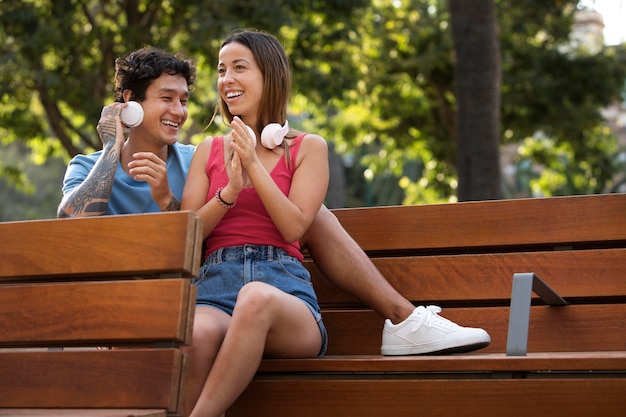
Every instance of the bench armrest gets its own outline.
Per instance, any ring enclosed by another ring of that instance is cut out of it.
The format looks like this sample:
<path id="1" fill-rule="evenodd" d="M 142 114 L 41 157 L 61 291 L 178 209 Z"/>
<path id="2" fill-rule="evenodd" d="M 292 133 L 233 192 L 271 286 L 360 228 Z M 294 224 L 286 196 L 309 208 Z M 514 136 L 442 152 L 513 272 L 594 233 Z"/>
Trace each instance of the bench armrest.
<path id="1" fill-rule="evenodd" d="M 529 273 L 518 273 L 514 274 L 513 279 L 507 340 L 506 351 L 507 356 L 526 356 L 527 352 L 528 335 L 530 315 L 531 297 L 533 292 L 537 294 L 543 301 L 552 306 L 564 306 L 569 304 L 564 299 L 534 273 Z"/>

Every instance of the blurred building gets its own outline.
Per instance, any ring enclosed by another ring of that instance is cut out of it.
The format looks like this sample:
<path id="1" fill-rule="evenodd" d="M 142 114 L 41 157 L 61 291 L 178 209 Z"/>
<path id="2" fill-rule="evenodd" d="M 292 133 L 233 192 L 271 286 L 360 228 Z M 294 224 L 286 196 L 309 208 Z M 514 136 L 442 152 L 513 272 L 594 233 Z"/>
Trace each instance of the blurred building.
<path id="1" fill-rule="evenodd" d="M 595 10 L 581 10 L 576 13 L 575 20 L 570 38 L 574 44 L 579 45 L 591 53 L 596 53 L 602 50 L 604 43 L 604 35 L 603 31 L 605 26 L 603 16 Z M 606 120 L 608 125 L 617 137 L 621 149 L 620 158 L 626 164 L 626 80 L 621 93 L 621 100 L 616 101 L 608 107 L 602 110 L 601 113 Z M 619 189 L 620 192 L 626 192 L 626 173 L 622 173 L 622 177 L 615 180 L 623 182 Z"/>

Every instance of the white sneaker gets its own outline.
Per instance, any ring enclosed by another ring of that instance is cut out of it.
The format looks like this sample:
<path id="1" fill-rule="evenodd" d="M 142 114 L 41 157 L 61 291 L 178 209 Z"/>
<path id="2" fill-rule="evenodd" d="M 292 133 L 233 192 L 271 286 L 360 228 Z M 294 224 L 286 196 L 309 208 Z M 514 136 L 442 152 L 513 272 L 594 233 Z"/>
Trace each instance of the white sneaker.
<path id="1" fill-rule="evenodd" d="M 441 310 L 439 306 L 418 306 L 408 318 L 396 325 L 387 319 L 384 325 L 381 351 L 382 355 L 407 355 L 433 353 L 457 353 L 473 351 L 489 345 L 491 341 L 488 333 L 484 329 L 462 327 L 438 315 Z"/>

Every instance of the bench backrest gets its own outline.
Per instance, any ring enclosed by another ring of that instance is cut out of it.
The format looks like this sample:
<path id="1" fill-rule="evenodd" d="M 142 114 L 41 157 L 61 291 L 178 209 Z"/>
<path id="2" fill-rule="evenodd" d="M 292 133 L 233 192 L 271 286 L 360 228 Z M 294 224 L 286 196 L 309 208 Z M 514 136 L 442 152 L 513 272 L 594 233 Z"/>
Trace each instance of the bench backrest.
<path id="1" fill-rule="evenodd" d="M 198 218 L 190 212 L 169 212 L 163 213 L 80 218 L 9 222 L 1 223 L 0 236 L 0 282 L 30 279 L 48 281 L 52 279 L 69 280 L 76 276 L 80 279 L 90 275 L 107 277 L 118 276 L 125 278 L 136 276 L 153 276 L 171 274 L 187 277 L 195 276 L 198 272 L 200 255 L 198 243 L 200 238 L 197 226 Z"/>
<path id="2" fill-rule="evenodd" d="M 201 226 L 199 218 L 190 212 L 165 213 L 0 223 L 0 367 L 2 374 L 0 381 L 0 408 L 109 409 L 161 409 L 173 416 L 186 414 L 182 407 L 187 361 L 179 347 L 190 343 L 195 303 L 195 288 L 189 279 L 198 273 L 201 247 Z"/>
<path id="3" fill-rule="evenodd" d="M 417 304 L 436 304 L 445 308 L 442 315 L 463 325 L 483 327 L 492 335 L 492 344 L 480 352 L 505 352 L 512 282 L 514 273 L 533 272 L 570 303 L 568 307 L 548 307 L 534 296 L 528 348 L 532 352 L 557 351 L 622 350 L 626 349 L 626 268 L 626 194 L 600 195 L 472 202 L 418 206 L 364 208 L 334 211 L 340 222 L 366 252 L 386 278 L 407 298 Z M 307 265 L 312 274 L 330 336 L 329 354 L 379 354 L 382 319 L 354 298 L 335 287 L 309 261 Z"/>

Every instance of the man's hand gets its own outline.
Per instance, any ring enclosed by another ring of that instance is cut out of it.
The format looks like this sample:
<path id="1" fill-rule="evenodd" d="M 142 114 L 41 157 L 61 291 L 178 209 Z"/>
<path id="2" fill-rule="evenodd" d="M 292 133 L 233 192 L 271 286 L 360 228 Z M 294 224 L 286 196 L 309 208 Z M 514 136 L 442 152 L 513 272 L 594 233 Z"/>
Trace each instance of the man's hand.
<path id="1" fill-rule="evenodd" d="M 151 197 L 159 206 L 164 212 L 175 197 L 171 191 L 168 182 L 166 162 L 164 161 L 155 154 L 151 152 L 139 152 L 132 155 L 133 159 L 128 165 L 128 171 L 130 176 L 136 180 L 140 181 L 144 181 L 148 183 L 151 189 Z"/>
<path id="2" fill-rule="evenodd" d="M 124 129 L 119 116 L 123 107 L 126 106 L 126 103 L 114 103 L 104 107 L 101 113 L 101 117 L 97 125 L 96 129 L 104 147 L 106 147 L 109 143 L 113 144 L 117 141 L 122 145 L 125 139 L 124 133 Z"/>

